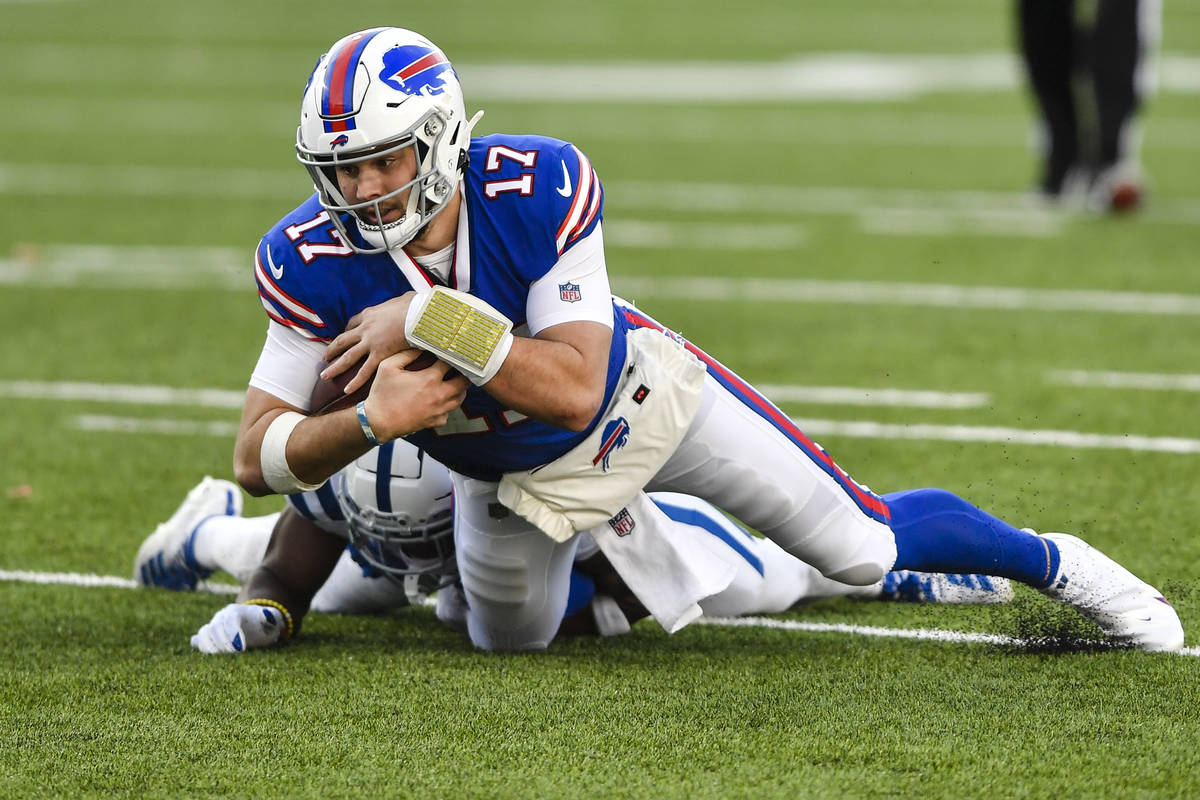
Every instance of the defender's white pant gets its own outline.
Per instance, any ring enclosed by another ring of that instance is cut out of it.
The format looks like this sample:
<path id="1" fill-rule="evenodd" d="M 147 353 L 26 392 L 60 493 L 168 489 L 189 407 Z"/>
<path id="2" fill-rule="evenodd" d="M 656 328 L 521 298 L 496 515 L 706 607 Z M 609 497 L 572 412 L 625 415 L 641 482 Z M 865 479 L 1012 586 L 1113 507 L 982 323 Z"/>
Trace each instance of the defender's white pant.
<path id="1" fill-rule="evenodd" d="M 556 542 L 529 522 L 502 506 L 497 495 L 498 484 L 466 478 L 451 472 L 454 488 L 454 534 L 459 575 L 468 604 L 467 629 L 473 644 L 483 649 L 504 651 L 545 649 L 554 637 L 563 618 L 568 599 L 571 568 L 580 537 L 576 536 L 563 543 Z"/>
<path id="2" fill-rule="evenodd" d="M 813 566 L 827 577 L 847 584 L 870 585 L 880 580 L 896 560 L 893 532 L 861 507 L 882 502 L 847 479 L 820 449 L 799 445 L 779 414 L 774 424 L 755 411 L 758 397 L 742 394 L 739 381 L 732 391 L 709 374 L 705 382 L 703 403 L 682 443 L 646 490 L 683 492 L 708 501 L 770 537 L 789 554 Z M 526 521 L 498 504 L 495 485 L 455 476 L 455 538 L 461 577 L 470 608 L 467 625 L 474 645 L 491 650 L 543 649 L 555 635 L 567 602 L 570 569 L 579 536 L 559 545 Z M 801 568 L 791 570 L 800 597 Z M 711 613 L 755 613 L 744 608 Z M 723 371 L 726 384 L 737 377 Z"/>

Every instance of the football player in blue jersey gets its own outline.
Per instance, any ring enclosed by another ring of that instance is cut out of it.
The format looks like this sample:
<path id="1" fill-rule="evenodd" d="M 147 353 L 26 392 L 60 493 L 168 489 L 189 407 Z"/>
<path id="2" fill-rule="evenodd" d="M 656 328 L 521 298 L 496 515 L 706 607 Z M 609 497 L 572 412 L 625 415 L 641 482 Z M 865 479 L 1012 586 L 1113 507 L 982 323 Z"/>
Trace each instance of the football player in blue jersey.
<path id="1" fill-rule="evenodd" d="M 546 648 L 563 619 L 576 547 L 586 530 L 660 625 L 674 631 L 701 613 L 698 602 L 731 582 L 730 566 L 672 535 L 670 521 L 645 491 L 674 491 L 708 500 L 836 582 L 871 586 L 892 569 L 986 574 L 1016 579 L 1074 607 L 1119 644 L 1151 650 L 1181 649 L 1185 637 L 1177 615 L 1157 590 L 1075 536 L 1020 530 L 944 490 L 920 489 L 879 496 L 856 482 L 770 402 L 725 366 L 610 292 L 602 243 L 603 188 L 587 157 L 571 143 L 537 135 L 471 135 L 480 114 L 467 118 L 460 82 L 445 55 L 423 36 L 399 28 L 374 28 L 340 38 L 318 62 L 304 91 L 295 149 L 317 191 L 272 228 L 258 245 L 255 273 L 270 329 L 250 384 L 233 458 L 236 480 L 253 495 L 313 490 L 371 447 L 403 436 L 449 468 L 454 487 L 456 548 L 471 640 L 489 651 Z M 352 374 L 345 391 L 352 395 L 370 382 L 368 395 L 354 407 L 315 416 L 307 405 L 316 379 Z M 438 358 L 430 368 L 407 370 L 422 349 Z"/>
<path id="2" fill-rule="evenodd" d="M 451 482 L 447 469 L 400 439 L 370 451 L 340 472 L 318 491 L 289 495 L 286 511 L 261 517 L 242 517 L 241 490 L 228 481 L 206 477 L 142 544 L 135 559 L 134 578 L 140 585 L 190 591 L 220 569 L 244 584 L 237 601 L 221 608 L 191 641 L 205 653 L 237 653 L 273 645 L 299 631 L 306 612 L 365 614 L 390 612 L 424 600 L 435 591 L 437 618 L 455 627 L 465 628 L 466 605 L 458 586 L 452 536 Z M 891 572 L 875 586 L 857 587 L 828 580 L 766 539 L 753 536 L 706 503 L 687 496 L 659 492 L 650 497 L 673 520 L 676 535 L 715 552 L 736 569 L 732 582 L 718 593 L 699 602 L 706 616 L 738 616 L 777 613 L 803 602 L 836 597 L 946 603 L 993 604 L 1008 602 L 1014 594 L 1008 580 L 983 576 Z M 607 635 L 621 634 L 647 613 L 585 533 L 574 559 L 566 613 L 558 635 L 588 633 Z"/>

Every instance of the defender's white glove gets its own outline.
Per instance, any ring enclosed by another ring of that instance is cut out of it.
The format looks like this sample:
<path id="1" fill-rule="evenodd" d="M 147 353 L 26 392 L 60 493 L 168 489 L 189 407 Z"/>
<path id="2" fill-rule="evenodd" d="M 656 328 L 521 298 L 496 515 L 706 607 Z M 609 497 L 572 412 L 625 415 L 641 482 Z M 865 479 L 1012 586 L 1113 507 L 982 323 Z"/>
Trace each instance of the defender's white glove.
<path id="1" fill-rule="evenodd" d="M 288 622 L 280 610 L 269 606 L 232 603 L 217 612 L 209 623 L 205 624 L 190 640 L 193 647 L 205 654 L 236 653 L 273 646 L 283 638 L 288 630 Z"/>

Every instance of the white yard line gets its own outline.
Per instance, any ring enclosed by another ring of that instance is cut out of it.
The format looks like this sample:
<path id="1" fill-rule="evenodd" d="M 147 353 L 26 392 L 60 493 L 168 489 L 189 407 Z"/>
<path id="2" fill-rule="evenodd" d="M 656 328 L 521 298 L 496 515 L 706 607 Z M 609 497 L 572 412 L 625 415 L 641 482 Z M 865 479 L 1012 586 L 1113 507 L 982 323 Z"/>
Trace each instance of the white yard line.
<path id="1" fill-rule="evenodd" d="M 897 223 L 894 216 L 906 214 L 927 220 L 940 216 L 964 234 L 976 225 L 993 234 L 1004 230 L 1045 232 L 1080 214 L 1044 206 L 1023 191 L 1013 192 L 951 189 L 945 190 L 814 186 L 712 182 L 607 180 L 608 202 L 620 210 L 665 210 L 722 214 L 737 213 L 839 215 L 858 219 L 862 225 L 874 224 L 884 228 Z M 1190 224 L 1200 223 L 1200 202 L 1193 198 L 1156 198 L 1141 219 L 1157 223 Z"/>
<path id="2" fill-rule="evenodd" d="M 647 220 L 619 219 L 604 221 L 604 239 L 606 245 L 634 249 L 762 250 L 793 250 L 806 243 L 805 231 L 800 225 L 772 223 L 740 224 L 673 223 Z"/>
<path id="3" fill-rule="evenodd" d="M 843 436 L 852 438 L 917 440 L 1047 446 L 1090 449 L 1111 449 L 1182 454 L 1200 453 L 1200 440 L 1180 437 L 1156 437 L 1127 434 L 1098 434 L 1064 430 L 1042 430 L 987 426 L 881 423 L 874 421 L 846 421 L 792 417 L 792 421 L 809 436 Z"/>
<path id="4" fill-rule="evenodd" d="M 1026 192 L 900 189 L 669 181 L 606 180 L 606 226 L 626 221 L 633 226 L 641 221 L 628 217 L 631 210 L 709 212 L 724 220 L 732 213 L 752 213 L 847 216 L 883 232 L 907 226 L 939 232 L 1048 236 L 1077 214 L 1038 206 Z M 0 162 L 0 194 L 61 197 L 200 198 L 295 202 L 313 190 L 298 169 L 223 170 L 205 167 Z M 1200 222 L 1200 199 L 1156 197 L 1140 218 L 1148 223 L 1193 225 Z M 768 231 L 780 225 L 761 226 Z"/>
<path id="5" fill-rule="evenodd" d="M 0 380 L 0 397 L 115 403 L 128 403 L 146 405 L 190 406 L 231 409 L 242 409 L 245 398 L 245 391 L 214 389 L 180 389 L 163 386 L 76 382 L 6 381 Z"/>
<path id="6" fill-rule="evenodd" d="M 935 629 L 908 629 L 833 623 L 812 623 L 763 617 L 722 618 L 715 617 L 697 619 L 697 624 L 720 627 L 758 628 L 799 632 L 832 633 L 879 638 L 894 638 L 962 644 L 983 644 L 1016 647 L 1028 646 L 1036 643 L 1010 636 Z M 0 581 L 50 585 L 136 589 L 140 585 L 130 579 L 92 574 L 43 572 L 15 570 L 0 570 Z M 228 584 L 201 582 L 196 590 L 221 595 L 236 594 L 240 587 Z M 1200 646 L 1179 651 L 1179 655 L 1200 657 Z"/>
<path id="7" fill-rule="evenodd" d="M 984 407 L 990 400 L 990 394 L 981 392 L 943 392 L 927 390 L 875 389 L 852 387 L 804 386 L 799 385 L 755 384 L 756 388 L 773 401 L 837 405 L 902 407 L 923 408 L 960 409 Z"/>
<path id="8" fill-rule="evenodd" d="M 71 573 L 0 570 L 0 581 L 18 582 L 51 585 L 64 585 L 88 587 L 106 587 L 128 589 L 139 589 L 139 584 L 130 579 L 113 576 L 106 576 L 87 573 Z M 240 590 L 240 586 L 202 581 L 197 585 L 197 591 L 215 594 L 235 594 Z"/>
<path id="9" fill-rule="evenodd" d="M 74 418 L 74 426 L 81 430 L 99 432 L 203 436 L 227 438 L 234 437 L 239 426 L 235 422 L 120 417 L 104 415 L 81 415 Z"/>
<path id="10" fill-rule="evenodd" d="M 837 623 L 812 623 L 763 617 L 720 617 L 708 618 L 702 617 L 696 621 L 700 624 L 722 627 L 749 627 L 822 633 L 838 633 L 873 637 L 910 639 L 962 643 L 979 643 L 997 645 L 1019 646 L 1026 643 L 1021 639 L 1003 635 L 972 633 L 931 629 L 898 629 L 875 626 L 867 626 Z"/>
<path id="11" fill-rule="evenodd" d="M 1016 54 L 1012 50 L 955 54 L 892 54 L 852 52 L 805 54 L 765 61 L 650 61 L 488 62 L 456 61 L 455 67 L 475 101 L 599 103 L 664 106 L 699 103 L 742 104 L 772 102 L 862 102 L 902 100 L 937 93 L 1014 92 L 1025 86 Z M 16 41 L 6 44 L 7 67 L 0 75 L 34 87 L 78 79 L 78 63 L 105 64 L 105 69 L 87 75 L 95 86 L 125 86 L 136 78 L 143 87 L 217 86 L 235 81 L 243 92 L 256 88 L 275 93 L 279 80 L 268 70 L 231 73 L 219 67 L 230 58 L 230 49 L 176 43 L 130 47 L 120 43 Z M 1190 54 L 1165 52 L 1156 59 L 1159 92 L 1193 94 L 1200 92 L 1200 59 Z M 171 69 L 147 72 L 146 63 L 189 64 L 189 70 Z M 248 51 L 257 45 L 248 42 L 241 45 Z"/>
<path id="12" fill-rule="evenodd" d="M 1036 430 L 989 426 L 880 423 L 875 421 L 847 421 L 792 417 L 792 421 L 809 436 L 841 436 L 853 438 L 888 439 L 1029 445 L 1092 449 L 1112 449 L 1179 454 L 1200 454 L 1200 440 L 1176 437 L 1156 437 L 1127 434 L 1099 434 L 1061 430 Z M 229 437 L 236 435 L 237 425 L 231 422 L 141 418 L 98 415 L 80 415 L 73 419 L 74 426 L 85 431 L 125 433 Z"/>
<path id="13" fill-rule="evenodd" d="M 745 104 L 768 102 L 833 101 L 893 101 L 937 93 L 1014 91 L 1025 86 L 1017 57 L 1013 52 L 949 54 L 818 53 L 767 62 L 633 62 L 533 64 L 456 64 L 456 68 L 474 97 L 508 101 L 539 102 L 603 102 L 631 104 L 679 105 L 697 103 Z M 1200 92 L 1200 57 L 1170 53 L 1157 58 L 1159 92 L 1192 94 Z"/>
<path id="14" fill-rule="evenodd" d="M 832 303 L 959 308 L 981 308 L 1022 311 L 1072 311 L 1177 315 L 1200 315 L 1200 295 L 1084 290 L 1036 289 L 939 284 L 766 278 L 653 278 L 616 275 L 611 278 L 617 293 L 638 300 L 648 297 L 722 302 L 745 301 L 780 303 Z"/>
<path id="15" fill-rule="evenodd" d="M 49 400 L 241 409 L 246 392 L 212 388 L 180 389 L 166 386 L 79 382 L 55 382 L 12 380 L 0 380 L 0 397 Z M 986 392 L 942 392 L 930 390 L 915 390 L 782 384 L 759 384 L 758 388 L 776 401 L 844 405 L 958 409 L 983 407 L 991 398 Z"/>
<path id="16" fill-rule="evenodd" d="M 861 438 L 994 443 L 1190 454 L 1200 452 L 1200 440 L 1178 437 L 1157 437 L 1128 434 L 1100 434 L 1063 430 L 1043 430 L 988 426 L 883 423 L 875 421 L 791 418 L 808 435 Z M 188 406 L 227 409 L 240 409 L 245 396 L 243 391 L 204 388 L 186 389 L 148 385 L 23 381 L 0 381 L 0 396 L 22 399 L 76 401 L 166 406 Z M 945 392 L 880 388 L 763 384 L 758 387 L 774 401 L 832 405 L 959 409 L 980 408 L 990 402 L 990 394 L 979 392 Z M 73 425 L 83 431 L 226 437 L 236 435 L 235 422 L 86 414 L 73 417 Z M 1172 376 L 1156 376 L 1162 382 Z"/>
<path id="17" fill-rule="evenodd" d="M 1047 382 L 1074 386 L 1116 389 L 1131 389 L 1200 392 L 1200 374 L 1171 374 L 1105 371 L 1067 370 L 1054 370 L 1046 373 L 1045 378 Z"/>
<path id="18" fill-rule="evenodd" d="M 683 296 L 695 299 L 740 299 L 783 302 L 874 304 L 996 309 L 1030 311 L 1078 311 L 1191 315 L 1200 314 L 1200 295 L 1061 289 L 1039 289 L 918 283 L 754 278 L 746 279 L 700 278 L 658 282 L 643 278 L 616 278 L 624 286 L 632 282 L 639 293 L 653 295 L 655 282 L 664 289 L 658 296 Z"/>
<path id="19" fill-rule="evenodd" d="M 887 107 L 854 105 L 833 107 L 791 104 L 755 109 L 754 138 L 760 144 L 870 145 L 880 147 L 960 149 L 975 150 L 1024 148 L 1033 120 L 1021 113 L 965 111 L 931 112 L 905 106 Z M 87 99 L 50 96 L 22 109 L 21 130 L 25 133 L 75 134 L 101 118 L 108 134 L 183 135 L 208 133 L 213 118 L 238 118 L 240 133 L 275 136 L 296 114 L 293 101 L 272 100 L 121 95 Z M 652 113 L 655 137 L 675 143 L 724 143 L 744 134 L 745 118 L 721 106 L 623 108 L 619 115 L 604 105 L 566 107 L 556 104 L 522 108 L 523 127 L 528 130 L 550 130 L 589 148 L 596 142 L 646 142 L 645 119 Z M 1193 119 L 1185 116 L 1165 117 L 1156 112 L 1146 133 L 1146 146 L 1154 151 L 1200 149 Z M 630 125 L 630 114 L 641 117 Z"/>
<path id="20" fill-rule="evenodd" d="M 1200 315 L 1200 295 L 1073 289 L 1040 289 L 943 284 L 744 277 L 645 277 L 616 275 L 610 276 L 617 293 L 637 299 L 647 297 L 728 302 L 737 300 L 778 303 L 832 303 L 1063 312 L 1068 311 L 1178 315 Z M 178 289 L 211 288 L 251 292 L 250 251 L 236 248 L 142 247 L 91 245 L 18 246 L 10 259 L 0 261 L 0 284 Z M 693 224 L 639 223 L 627 229 L 619 222 L 605 225 L 612 237 L 629 244 L 640 238 L 640 246 L 663 246 L 669 241 L 680 242 L 703 234 Z M 760 246 L 788 248 L 792 226 L 758 226 L 736 226 L 736 247 L 747 247 L 754 236 L 761 236 Z M 802 239 L 799 229 L 794 229 L 796 243 Z"/>
<path id="21" fill-rule="evenodd" d="M 834 633 L 881 638 L 895 638 L 969 644 L 973 643 L 1005 646 L 1026 647 L 1037 643 L 1010 636 L 932 629 L 904 629 L 836 623 L 814 623 L 765 617 L 711 618 L 700 617 L 698 624 L 722 627 L 747 627 L 819 633 Z M 1200 657 L 1200 647 L 1192 647 L 1177 651 L 1178 655 Z"/>

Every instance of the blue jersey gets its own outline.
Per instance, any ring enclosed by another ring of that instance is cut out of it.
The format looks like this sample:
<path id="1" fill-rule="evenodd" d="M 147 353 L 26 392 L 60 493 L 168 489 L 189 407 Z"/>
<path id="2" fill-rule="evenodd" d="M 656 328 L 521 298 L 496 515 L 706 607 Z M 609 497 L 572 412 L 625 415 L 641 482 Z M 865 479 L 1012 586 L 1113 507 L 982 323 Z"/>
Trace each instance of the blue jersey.
<path id="1" fill-rule="evenodd" d="M 496 135 L 472 139 L 463 185 L 469 235 L 460 231 L 449 286 L 481 297 L 519 326 L 525 322 L 529 286 L 548 273 L 565 251 L 594 230 L 601 220 L 603 190 L 587 158 L 571 144 L 547 137 Z M 347 246 L 314 195 L 274 226 L 258 246 L 255 269 L 261 302 L 271 319 L 315 341 L 329 341 L 343 331 L 350 317 L 368 307 L 436 282 L 434 277 L 401 254 L 387 254 L 360 255 Z M 462 405 L 443 427 L 414 432 L 407 439 L 456 472 L 485 480 L 497 480 L 502 472 L 529 469 L 556 459 L 586 437 L 591 429 L 577 433 L 534 420 L 501 405 L 481 388 L 471 386 Z M 614 312 L 614 328 L 603 407 L 608 403 L 624 364 L 626 318 Z"/>

